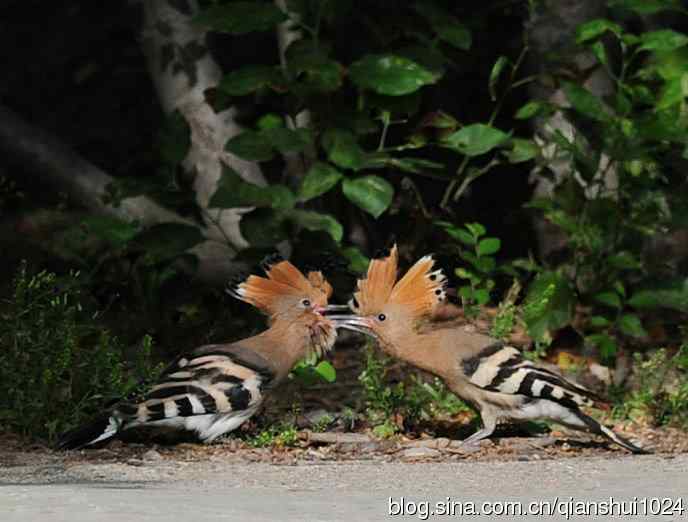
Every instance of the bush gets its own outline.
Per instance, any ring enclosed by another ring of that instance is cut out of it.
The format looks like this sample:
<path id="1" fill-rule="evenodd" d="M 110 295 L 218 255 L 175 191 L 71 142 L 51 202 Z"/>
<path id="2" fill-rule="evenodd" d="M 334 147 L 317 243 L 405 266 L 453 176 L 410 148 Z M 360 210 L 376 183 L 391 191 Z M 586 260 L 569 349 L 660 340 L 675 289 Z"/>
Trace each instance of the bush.
<path id="1" fill-rule="evenodd" d="M 79 424 L 120 398 L 136 392 L 141 385 L 156 378 L 160 369 L 151 363 L 152 339 L 145 335 L 131 363 L 127 363 L 124 346 L 106 330 L 100 327 L 82 305 L 83 299 L 78 272 L 63 277 L 44 271 L 32 275 L 23 263 L 14 278 L 11 298 L 3 300 L 0 315 L 0 421 L 3 429 L 52 443 L 58 434 Z"/>

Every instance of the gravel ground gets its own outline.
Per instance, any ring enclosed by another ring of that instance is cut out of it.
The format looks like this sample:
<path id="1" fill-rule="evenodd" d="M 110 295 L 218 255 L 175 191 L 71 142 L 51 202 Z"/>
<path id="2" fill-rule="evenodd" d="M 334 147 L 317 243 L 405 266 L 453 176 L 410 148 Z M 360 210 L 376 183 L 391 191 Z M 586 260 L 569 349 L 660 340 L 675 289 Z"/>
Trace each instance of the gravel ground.
<path id="1" fill-rule="evenodd" d="M 480 447 L 468 451 L 450 439 L 377 441 L 361 433 L 302 433 L 298 448 L 249 448 L 236 439 L 209 446 L 186 444 L 168 447 L 115 443 L 98 450 L 57 453 L 38 446 L 27 448 L 13 438 L 0 439 L 0 518 L 1 522 L 168 520 L 172 516 L 202 520 L 386 520 L 391 500 L 414 501 L 470 500 L 476 503 L 512 500 L 524 503 L 559 499 L 591 500 L 663 497 L 688 499 L 688 443 L 686 433 L 668 429 L 625 432 L 642 445 L 655 447 L 656 455 L 634 456 L 603 443 L 556 432 L 540 437 L 508 437 L 483 442 Z M 688 520 L 679 510 L 663 516 L 637 516 L 628 520 Z M 409 520 L 425 519 L 422 505 L 419 512 L 402 517 Z M 566 518 L 561 504 L 552 520 Z M 609 520 L 608 516 L 573 518 L 580 520 Z"/>

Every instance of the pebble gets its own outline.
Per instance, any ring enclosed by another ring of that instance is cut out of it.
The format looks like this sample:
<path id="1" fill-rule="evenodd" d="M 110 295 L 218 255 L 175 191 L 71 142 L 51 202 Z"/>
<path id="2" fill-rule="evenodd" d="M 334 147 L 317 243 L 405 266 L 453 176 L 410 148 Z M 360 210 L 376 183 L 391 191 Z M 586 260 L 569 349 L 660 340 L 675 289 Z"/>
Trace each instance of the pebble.
<path id="1" fill-rule="evenodd" d="M 416 459 L 433 458 L 441 455 L 442 453 L 438 450 L 432 448 L 426 447 L 411 447 L 403 450 L 400 453 L 401 458 L 408 459 Z"/>
<path id="2" fill-rule="evenodd" d="M 151 449 L 147 451 L 142 455 L 142 460 L 151 462 L 152 461 L 159 461 L 163 460 L 163 456 L 157 451 L 153 449 Z"/>

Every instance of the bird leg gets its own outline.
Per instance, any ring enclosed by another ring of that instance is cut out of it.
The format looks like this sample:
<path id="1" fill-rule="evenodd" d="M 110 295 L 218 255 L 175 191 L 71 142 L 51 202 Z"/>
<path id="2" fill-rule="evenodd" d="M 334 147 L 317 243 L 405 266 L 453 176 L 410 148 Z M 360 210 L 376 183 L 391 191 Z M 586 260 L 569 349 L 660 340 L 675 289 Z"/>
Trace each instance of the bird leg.
<path id="1" fill-rule="evenodd" d="M 482 419 L 483 423 L 483 428 L 473 434 L 461 442 L 461 446 L 469 446 L 474 445 L 481 440 L 491 436 L 495 429 L 497 424 L 497 420 L 495 417 L 482 415 Z"/>

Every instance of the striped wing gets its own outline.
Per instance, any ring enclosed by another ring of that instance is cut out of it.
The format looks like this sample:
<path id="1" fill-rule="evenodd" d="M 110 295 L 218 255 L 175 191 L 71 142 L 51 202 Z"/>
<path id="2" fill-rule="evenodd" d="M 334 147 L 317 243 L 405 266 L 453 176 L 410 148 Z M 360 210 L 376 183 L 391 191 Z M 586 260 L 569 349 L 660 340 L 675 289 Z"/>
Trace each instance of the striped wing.
<path id="1" fill-rule="evenodd" d="M 250 411 L 256 409 L 262 401 L 264 389 L 269 385 L 273 378 L 267 362 L 251 351 L 234 346 L 208 346 L 195 351 L 191 355 L 179 357 L 164 371 L 159 381 L 144 397 L 139 403 L 120 404 L 116 410 L 122 417 L 124 427 L 132 427 L 157 421 L 180 419 L 202 415 L 220 415 Z"/>
<path id="2" fill-rule="evenodd" d="M 581 386 L 571 383 L 559 375 L 544 368 L 537 366 L 524 358 L 519 350 L 501 343 L 496 343 L 483 349 L 475 356 L 463 361 L 463 371 L 471 383 L 485 390 L 513 395 L 522 395 L 532 398 L 548 399 L 566 406 L 571 407 L 599 405 L 604 402 L 592 392 Z"/>

